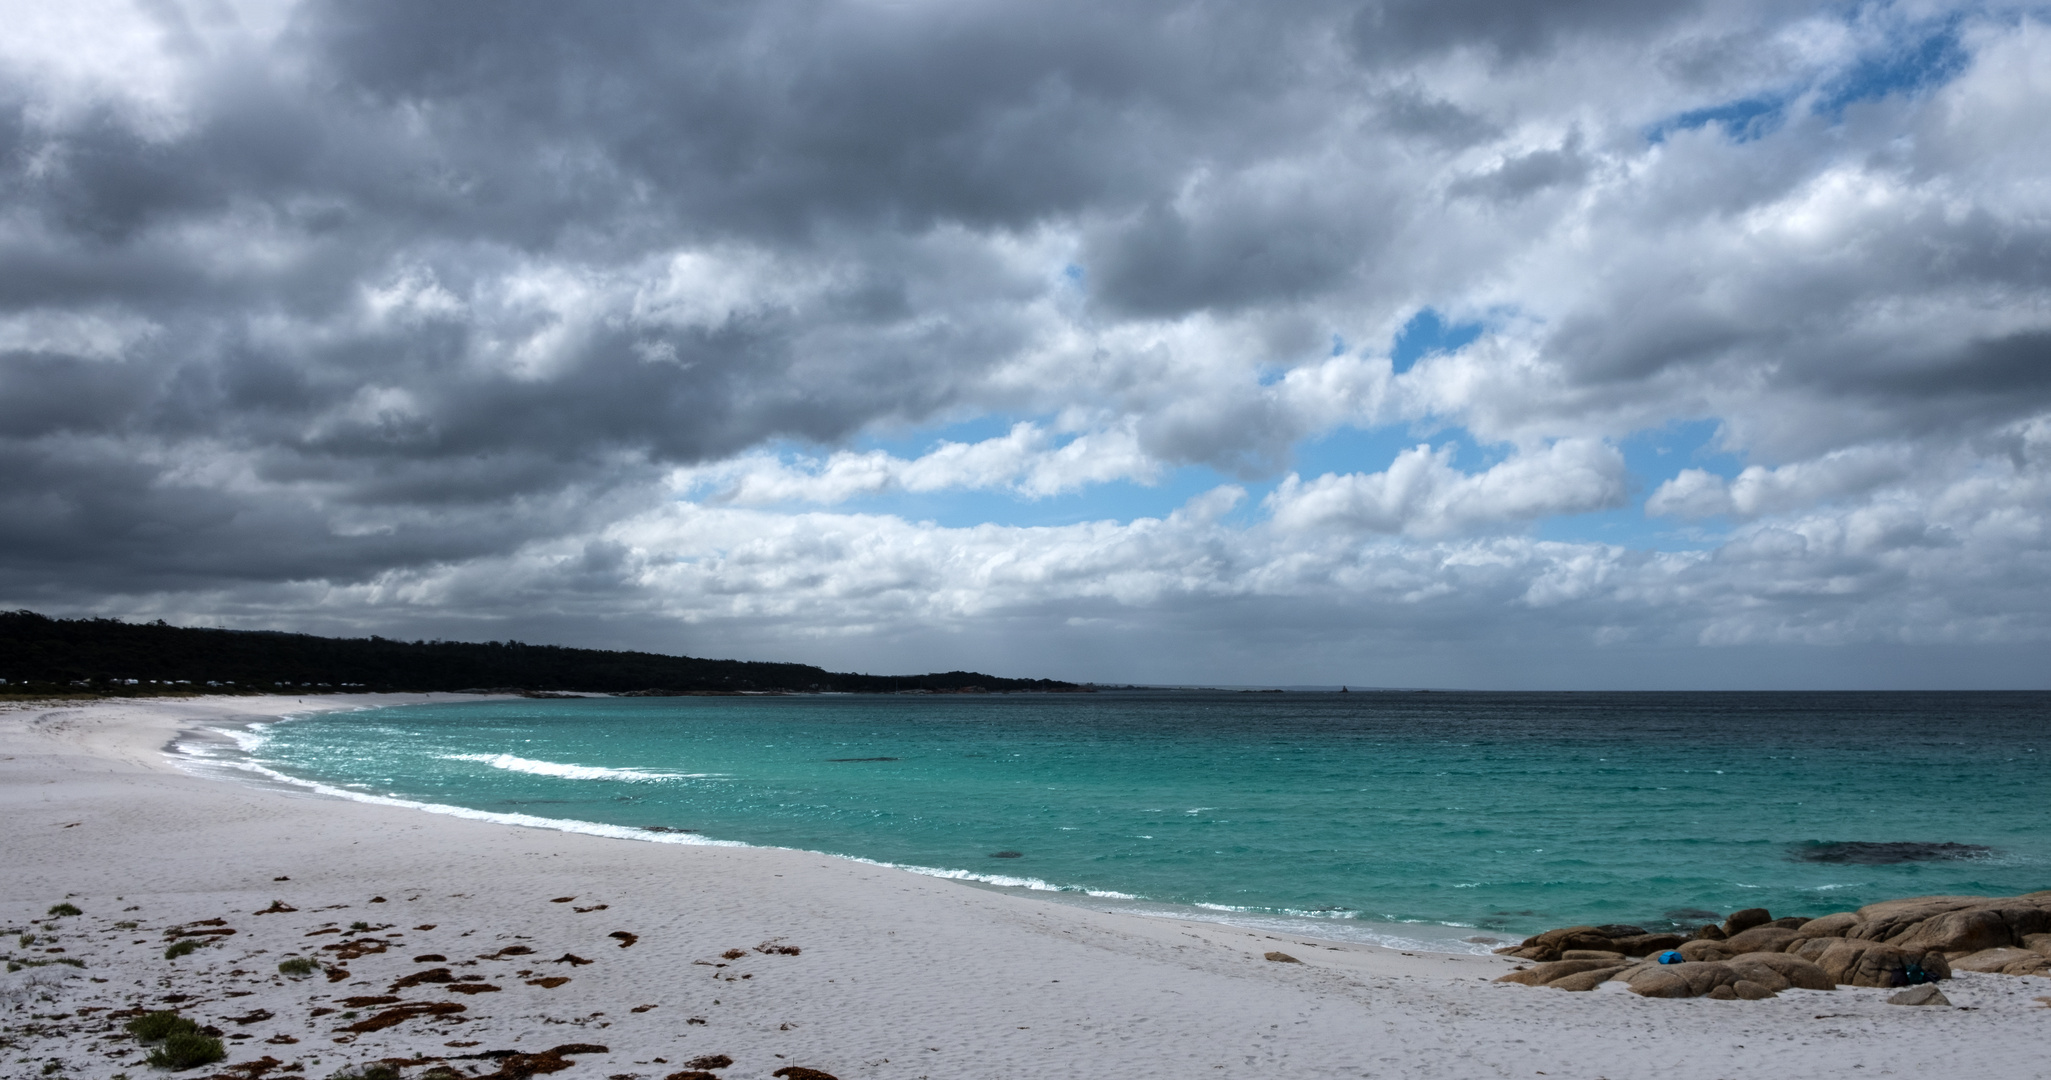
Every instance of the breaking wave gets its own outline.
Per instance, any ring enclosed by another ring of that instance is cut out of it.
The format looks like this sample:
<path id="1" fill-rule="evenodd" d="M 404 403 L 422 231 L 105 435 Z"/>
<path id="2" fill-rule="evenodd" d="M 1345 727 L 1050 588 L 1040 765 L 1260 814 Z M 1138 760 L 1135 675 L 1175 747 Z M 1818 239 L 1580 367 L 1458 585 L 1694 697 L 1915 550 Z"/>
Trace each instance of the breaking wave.
<path id="1" fill-rule="evenodd" d="M 475 762 L 510 771 L 575 780 L 599 780 L 623 782 L 654 782 L 683 779 L 703 778 L 712 774 L 661 773 L 631 768 L 612 768 L 559 763 L 522 758 L 508 754 L 462 754 L 458 755 L 443 755 L 443 760 L 451 760 Z"/>

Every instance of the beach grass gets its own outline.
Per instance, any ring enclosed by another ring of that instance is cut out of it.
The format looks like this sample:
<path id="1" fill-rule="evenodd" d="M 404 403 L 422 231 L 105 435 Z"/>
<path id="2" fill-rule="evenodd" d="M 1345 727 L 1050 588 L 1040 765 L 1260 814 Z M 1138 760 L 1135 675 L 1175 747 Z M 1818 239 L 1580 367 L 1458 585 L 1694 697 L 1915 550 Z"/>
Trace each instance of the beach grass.
<path id="1" fill-rule="evenodd" d="M 124 1029 L 142 1041 L 157 1041 L 179 1032 L 197 1032 L 199 1027 L 196 1023 L 174 1011 L 149 1012 L 127 1022 Z"/>
<path id="2" fill-rule="evenodd" d="M 145 1060 L 149 1065 L 176 1070 L 187 1069 L 224 1060 L 227 1055 L 222 1040 L 196 1031 L 186 1032 L 180 1031 L 165 1037 L 161 1045 L 151 1051 Z"/>

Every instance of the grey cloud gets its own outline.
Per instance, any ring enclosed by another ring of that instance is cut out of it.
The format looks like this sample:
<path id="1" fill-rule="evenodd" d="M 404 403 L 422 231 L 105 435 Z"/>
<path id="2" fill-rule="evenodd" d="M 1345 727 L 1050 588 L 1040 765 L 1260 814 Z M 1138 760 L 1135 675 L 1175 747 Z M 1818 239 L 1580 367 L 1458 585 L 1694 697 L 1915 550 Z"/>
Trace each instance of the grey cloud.
<path id="1" fill-rule="evenodd" d="M 1402 87 L 1386 94 L 1381 98 L 1379 119 L 1391 130 L 1406 135 L 1426 138 L 1458 147 L 1463 147 L 1501 135 L 1501 129 L 1486 118 L 1445 99 L 1432 97 L 1413 87 Z"/>
<path id="2" fill-rule="evenodd" d="M 1302 201 L 1264 205 L 1253 199 L 1231 199 L 1223 206 L 1206 206 L 1194 220 L 1172 207 L 1153 205 L 1129 224 L 1105 232 L 1094 243 L 1086 265 L 1091 274 L 1092 297 L 1117 314 L 1147 317 L 1176 316 L 1196 310 L 1234 311 L 1249 305 L 1284 303 L 1310 298 L 1334 288 L 1372 246 L 1371 235 L 1340 215 Z"/>
<path id="3" fill-rule="evenodd" d="M 683 217 L 684 228 L 789 233 L 841 219 L 918 229 L 938 219 L 1012 228 L 1110 200 L 1139 199 L 1207 133 L 1230 133 L 1231 142 L 1205 141 L 1214 152 L 1263 139 L 1235 129 L 1252 115 L 1280 118 L 1267 98 L 1289 80 L 1271 61 L 1296 32 L 1290 20 L 1206 5 L 967 5 L 940 19 L 918 11 L 787 2 L 691 8 L 632 2 L 576 11 L 539 4 L 322 4 L 309 7 L 300 23 L 306 48 L 351 87 L 391 106 L 422 103 L 473 151 L 495 157 L 507 143 L 530 142 L 551 155 L 591 159 L 597 184 L 656 184 L 641 196 Z"/>
<path id="4" fill-rule="evenodd" d="M 1375 0 L 1361 7 L 1351 26 L 1352 42 L 1362 55 L 1380 61 L 1464 46 L 1482 49 L 1506 60 L 1524 59 L 1550 50 L 1564 37 L 1581 34 L 1632 35 L 1673 22 L 1699 8 L 1696 0 L 1557 0 L 1547 3 L 1521 3 L 1516 0 Z"/>
<path id="5" fill-rule="evenodd" d="M 1592 165 L 1581 152 L 1580 138 L 1577 132 L 1559 148 L 1535 151 L 1509 158 L 1491 170 L 1455 181 L 1449 188 L 1450 194 L 1506 201 L 1515 200 L 1552 187 L 1577 184 L 1588 175 Z"/>

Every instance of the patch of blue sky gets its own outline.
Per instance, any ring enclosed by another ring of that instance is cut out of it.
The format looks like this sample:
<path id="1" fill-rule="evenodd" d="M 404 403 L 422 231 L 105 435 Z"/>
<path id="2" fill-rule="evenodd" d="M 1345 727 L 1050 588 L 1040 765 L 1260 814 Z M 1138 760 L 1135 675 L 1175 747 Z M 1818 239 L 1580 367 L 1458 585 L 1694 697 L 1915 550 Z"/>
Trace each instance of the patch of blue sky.
<path id="1" fill-rule="evenodd" d="M 1476 340 L 1486 327 L 1480 322 L 1448 323 L 1436 309 L 1427 307 L 1414 314 L 1399 331 L 1392 344 L 1391 356 L 1394 373 L 1401 374 L 1408 371 L 1420 359 L 1429 354 L 1455 352 Z M 1334 337 L 1335 348 L 1343 346 L 1343 341 Z"/>
<path id="2" fill-rule="evenodd" d="M 955 529 L 988 524 L 1012 527 L 1050 527 L 1104 520 L 1125 524 L 1140 518 L 1164 518 L 1197 496 L 1225 484 L 1239 484 L 1247 495 L 1224 521 L 1245 528 L 1266 519 L 1262 501 L 1280 484 L 1281 475 L 1249 481 L 1200 464 L 1167 470 L 1152 483 L 1124 480 L 1093 484 L 1060 494 L 1033 496 L 1007 489 L 912 492 L 896 490 L 852 498 L 825 508 L 831 512 L 885 514 Z M 1727 533 L 1727 522 L 1688 522 L 1646 516 L 1644 505 L 1651 492 L 1686 468 L 1697 468 L 1731 479 L 1742 469 L 1742 460 L 1713 446 L 1719 424 L 1701 419 L 1636 433 L 1619 443 L 1632 484 L 1629 502 L 1614 509 L 1545 519 L 1530 526 L 1530 534 L 1546 540 L 1607 543 L 1638 550 L 1698 550 L 1717 545 Z M 1420 444 L 1453 450 L 1451 463 L 1463 472 L 1478 473 L 1504 460 L 1510 448 L 1476 442 L 1463 428 L 1424 431 L 1400 426 L 1366 429 L 1340 426 L 1296 445 L 1289 469 L 1307 480 L 1327 474 L 1372 473 L 1386 470 L 1397 456 Z M 874 440 L 864 446 L 913 457 L 944 441 L 964 442 L 1004 434 L 1012 419 L 985 418 L 892 440 Z M 788 512 L 813 508 L 797 503 L 776 508 Z"/>
<path id="3" fill-rule="evenodd" d="M 1451 444 L 1454 450 L 1451 464 L 1464 471 L 1478 471 L 1499 462 L 1507 453 L 1507 447 L 1491 447 L 1476 443 L 1463 428 L 1420 429 L 1408 426 L 1388 426 L 1373 428 L 1342 426 L 1301 441 L 1294 449 L 1292 470 L 1307 480 L 1324 474 L 1369 473 L 1386 470 L 1397 456 L 1423 443 L 1435 450 Z"/>
<path id="4" fill-rule="evenodd" d="M 1746 143 L 1769 135 L 1786 123 L 1788 107 L 1807 92 L 1814 91 L 1811 112 L 1837 122 L 1850 105 L 1900 94 L 1912 95 L 1943 85 L 1963 72 L 1970 60 L 1959 31 L 1963 15 L 1953 14 L 1940 19 L 1919 21 L 1890 36 L 1883 47 L 1863 54 L 1839 72 L 1800 85 L 1767 90 L 1733 100 L 1680 113 L 1650 125 L 1645 132 L 1648 142 L 1659 143 L 1675 132 L 1717 125 L 1733 143 Z"/>
<path id="5" fill-rule="evenodd" d="M 1894 37 L 1885 49 L 1863 55 L 1853 65 L 1821 86 L 1813 111 L 1836 121 L 1851 104 L 1901 94 L 1916 94 L 1944 84 L 1963 72 L 1970 59 L 1960 36 L 1960 15 L 1953 14 L 1947 18 L 1921 23 Z"/>
<path id="6" fill-rule="evenodd" d="M 946 443 L 977 443 L 1006 436 L 1019 421 L 1027 418 L 998 414 L 988 414 L 935 427 L 909 426 L 898 430 L 884 429 L 865 432 L 852 441 L 848 449 L 856 453 L 881 450 L 901 458 L 910 459 L 920 457 Z M 808 450 L 791 446 L 771 449 L 787 460 L 796 455 L 823 459 L 835 451 L 822 448 Z"/>
<path id="7" fill-rule="evenodd" d="M 1570 542 L 1598 542 L 1630 548 L 1667 551 L 1696 550 L 1717 546 L 1728 529 L 1723 522 L 1691 523 L 1647 516 L 1644 503 L 1663 483 L 1688 468 L 1699 469 L 1730 479 L 1744 467 L 1738 456 L 1716 449 L 1712 444 L 1720 425 L 1711 419 L 1671 423 L 1661 428 L 1637 432 L 1618 443 L 1633 487 L 1627 504 L 1613 509 L 1546 519 L 1534 531 L 1540 539 Z"/>
<path id="8" fill-rule="evenodd" d="M 1694 130 L 1713 124 L 1720 126 L 1728 139 L 1738 143 L 1750 142 L 1768 135 L 1784 123 L 1789 96 L 1774 94 L 1750 97 L 1681 113 L 1652 125 L 1646 135 L 1649 142 L 1660 143 L 1675 131 Z"/>
<path id="9" fill-rule="evenodd" d="M 1124 524 L 1140 518 L 1164 518 L 1196 496 L 1234 480 L 1204 466 L 1188 466 L 1168 471 L 1151 484 L 1123 480 L 1092 484 L 1073 491 L 1036 497 L 1007 489 L 949 490 L 930 492 L 893 491 L 851 499 L 830 508 L 835 512 L 889 514 L 911 521 L 928 521 L 947 528 L 965 528 L 988 524 L 1015 527 L 1061 526 L 1108 520 Z M 1240 505 L 1227 519 L 1245 525 L 1258 503 L 1258 493 Z"/>

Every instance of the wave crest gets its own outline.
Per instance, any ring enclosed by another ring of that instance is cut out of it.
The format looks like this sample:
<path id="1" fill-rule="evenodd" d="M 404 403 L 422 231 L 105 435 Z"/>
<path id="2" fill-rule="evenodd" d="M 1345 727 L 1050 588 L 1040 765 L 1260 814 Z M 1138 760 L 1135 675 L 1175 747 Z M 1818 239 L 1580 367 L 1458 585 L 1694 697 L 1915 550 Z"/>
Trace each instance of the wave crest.
<path id="1" fill-rule="evenodd" d="M 510 771 L 568 779 L 626 782 L 654 782 L 701 777 L 707 774 L 658 773 L 634 768 L 611 768 L 559 763 L 523 758 L 508 754 L 460 754 L 442 756 L 444 760 L 477 762 Z"/>

